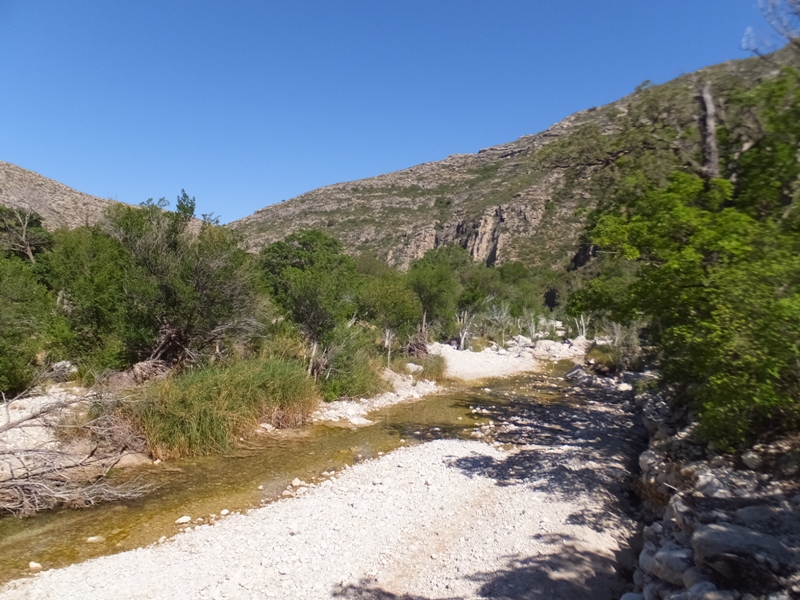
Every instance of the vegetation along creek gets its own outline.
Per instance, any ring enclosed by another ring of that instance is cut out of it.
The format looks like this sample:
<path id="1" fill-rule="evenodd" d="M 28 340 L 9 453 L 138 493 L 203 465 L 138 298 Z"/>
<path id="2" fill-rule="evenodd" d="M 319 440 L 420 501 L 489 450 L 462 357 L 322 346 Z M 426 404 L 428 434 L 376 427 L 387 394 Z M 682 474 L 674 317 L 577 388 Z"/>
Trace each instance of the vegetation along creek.
<path id="1" fill-rule="evenodd" d="M 350 598 L 393 600 L 473 599 L 784 600 L 800 596 L 800 0 L 764 0 L 760 10 L 786 45 L 704 68 L 656 85 L 647 81 L 612 103 L 582 110 L 540 131 L 509 142 L 376 176 L 321 187 L 227 223 L 204 208 L 215 196 L 187 171 L 175 171 L 192 191 L 133 204 L 91 196 L 16 165 L 0 161 L 0 600 Z M 535 38 L 503 34 L 502 43 L 470 43 L 482 53 L 502 48 L 507 59 L 524 56 L 506 44 Z M 220 164 L 207 175 L 247 179 Z M 317 157 L 333 156 L 309 141 Z M 232 208 L 236 191 L 223 192 Z"/>
<path id="2" fill-rule="evenodd" d="M 175 520 L 184 515 L 193 515 L 193 523 L 212 521 L 223 510 L 242 511 L 279 498 L 295 478 L 308 482 L 320 482 L 328 472 L 338 472 L 346 465 L 376 457 L 399 447 L 442 438 L 474 439 L 473 432 L 499 414 L 507 420 L 506 410 L 538 403 L 548 406 L 576 405 L 581 401 L 572 394 L 560 375 L 567 371 L 563 364 L 549 375 L 529 375 L 465 385 L 412 402 L 401 403 L 369 414 L 375 425 L 363 427 L 343 427 L 322 423 L 277 432 L 261 438 L 250 448 L 229 454 L 182 460 L 137 468 L 134 472 L 118 472 L 116 477 L 138 477 L 158 484 L 157 489 L 140 499 L 112 504 L 104 504 L 85 510 L 63 509 L 42 513 L 28 519 L 16 519 L 10 516 L 0 519 L 0 581 L 5 582 L 26 574 L 31 560 L 53 568 L 154 543 L 162 536 L 171 536 L 184 527 L 176 525 Z M 91 538 L 103 541 L 86 542 Z"/>

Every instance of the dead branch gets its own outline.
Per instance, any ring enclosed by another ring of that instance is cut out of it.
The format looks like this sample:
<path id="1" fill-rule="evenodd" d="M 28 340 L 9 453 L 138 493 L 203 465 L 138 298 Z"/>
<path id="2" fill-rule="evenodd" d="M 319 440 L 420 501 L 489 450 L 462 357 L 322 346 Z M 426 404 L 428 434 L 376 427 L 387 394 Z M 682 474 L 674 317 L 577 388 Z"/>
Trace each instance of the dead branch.
<path id="1" fill-rule="evenodd" d="M 85 401 L 93 397 L 99 396 L 99 394 L 87 395 L 68 400 L 56 402 L 49 404 L 30 414 L 15 421 L 10 421 L 3 425 L 0 425 L 0 434 L 15 428 L 28 421 L 39 418 L 53 412 Z M 11 402 L 7 400 L 7 404 Z"/>

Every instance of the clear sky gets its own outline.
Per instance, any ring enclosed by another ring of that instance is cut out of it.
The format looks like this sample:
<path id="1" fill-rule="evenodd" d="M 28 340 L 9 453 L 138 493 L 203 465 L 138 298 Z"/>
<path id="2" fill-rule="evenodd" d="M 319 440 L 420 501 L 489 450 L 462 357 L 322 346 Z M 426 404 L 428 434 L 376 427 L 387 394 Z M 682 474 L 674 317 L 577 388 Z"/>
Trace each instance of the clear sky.
<path id="1" fill-rule="evenodd" d="M 78 0 L 0 0 L 0 158 L 94 195 L 132 203 L 164 196 L 173 201 L 182 188 L 197 198 L 198 212 L 215 212 L 226 222 L 246 215 L 259 208 L 326 184 L 367 177 L 509 141 L 542 130 L 572 112 L 616 100 L 647 79 L 658 83 L 711 64 L 748 55 L 740 46 L 746 27 L 768 30 L 753 0 L 281 0 Z"/>

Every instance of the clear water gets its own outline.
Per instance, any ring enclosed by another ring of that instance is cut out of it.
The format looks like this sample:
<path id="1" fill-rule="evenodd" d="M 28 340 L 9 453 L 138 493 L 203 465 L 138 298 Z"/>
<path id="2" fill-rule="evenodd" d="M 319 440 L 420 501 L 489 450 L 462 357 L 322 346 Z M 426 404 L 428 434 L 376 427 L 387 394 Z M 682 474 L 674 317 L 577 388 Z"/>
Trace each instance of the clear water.
<path id="1" fill-rule="evenodd" d="M 374 425 L 355 429 L 317 424 L 259 439 L 256 446 L 228 455 L 175 461 L 120 474 L 125 477 L 136 476 L 159 485 L 157 490 L 138 500 L 97 506 L 87 509 L 50 511 L 28 519 L 0 518 L 0 583 L 25 575 L 30 561 L 38 562 L 47 569 L 64 566 L 94 557 L 142 547 L 181 530 L 174 520 L 184 515 L 206 519 L 222 510 L 242 511 L 265 504 L 279 497 L 295 477 L 311 483 L 323 479 L 322 473 L 374 457 L 405 445 L 411 445 L 438 438 L 471 438 L 472 427 L 486 423 L 487 417 L 472 412 L 471 407 L 498 405 L 511 400 L 541 402 L 564 400 L 563 384 L 552 378 L 532 374 L 528 376 L 483 382 L 479 385 L 456 388 L 412 402 L 391 406 L 371 414 Z M 105 541 L 97 543 L 86 542 L 90 536 L 103 536 Z M 559 375 L 563 366 L 550 375 Z"/>

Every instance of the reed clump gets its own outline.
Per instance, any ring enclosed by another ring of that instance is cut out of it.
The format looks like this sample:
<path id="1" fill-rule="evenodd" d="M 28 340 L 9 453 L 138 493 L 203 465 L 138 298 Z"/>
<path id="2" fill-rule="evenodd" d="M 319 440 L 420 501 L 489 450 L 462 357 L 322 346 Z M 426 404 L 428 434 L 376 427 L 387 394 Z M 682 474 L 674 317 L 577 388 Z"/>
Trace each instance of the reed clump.
<path id="1" fill-rule="evenodd" d="M 226 366 L 209 366 L 193 370 L 155 383 L 141 390 L 139 394 L 127 404 L 126 410 L 145 434 L 151 456 L 163 459 L 230 451 L 240 437 L 250 436 L 262 422 L 268 422 L 278 427 L 296 426 L 307 420 L 319 401 L 318 387 L 299 362 L 277 358 L 253 358 L 234 362 Z"/>

